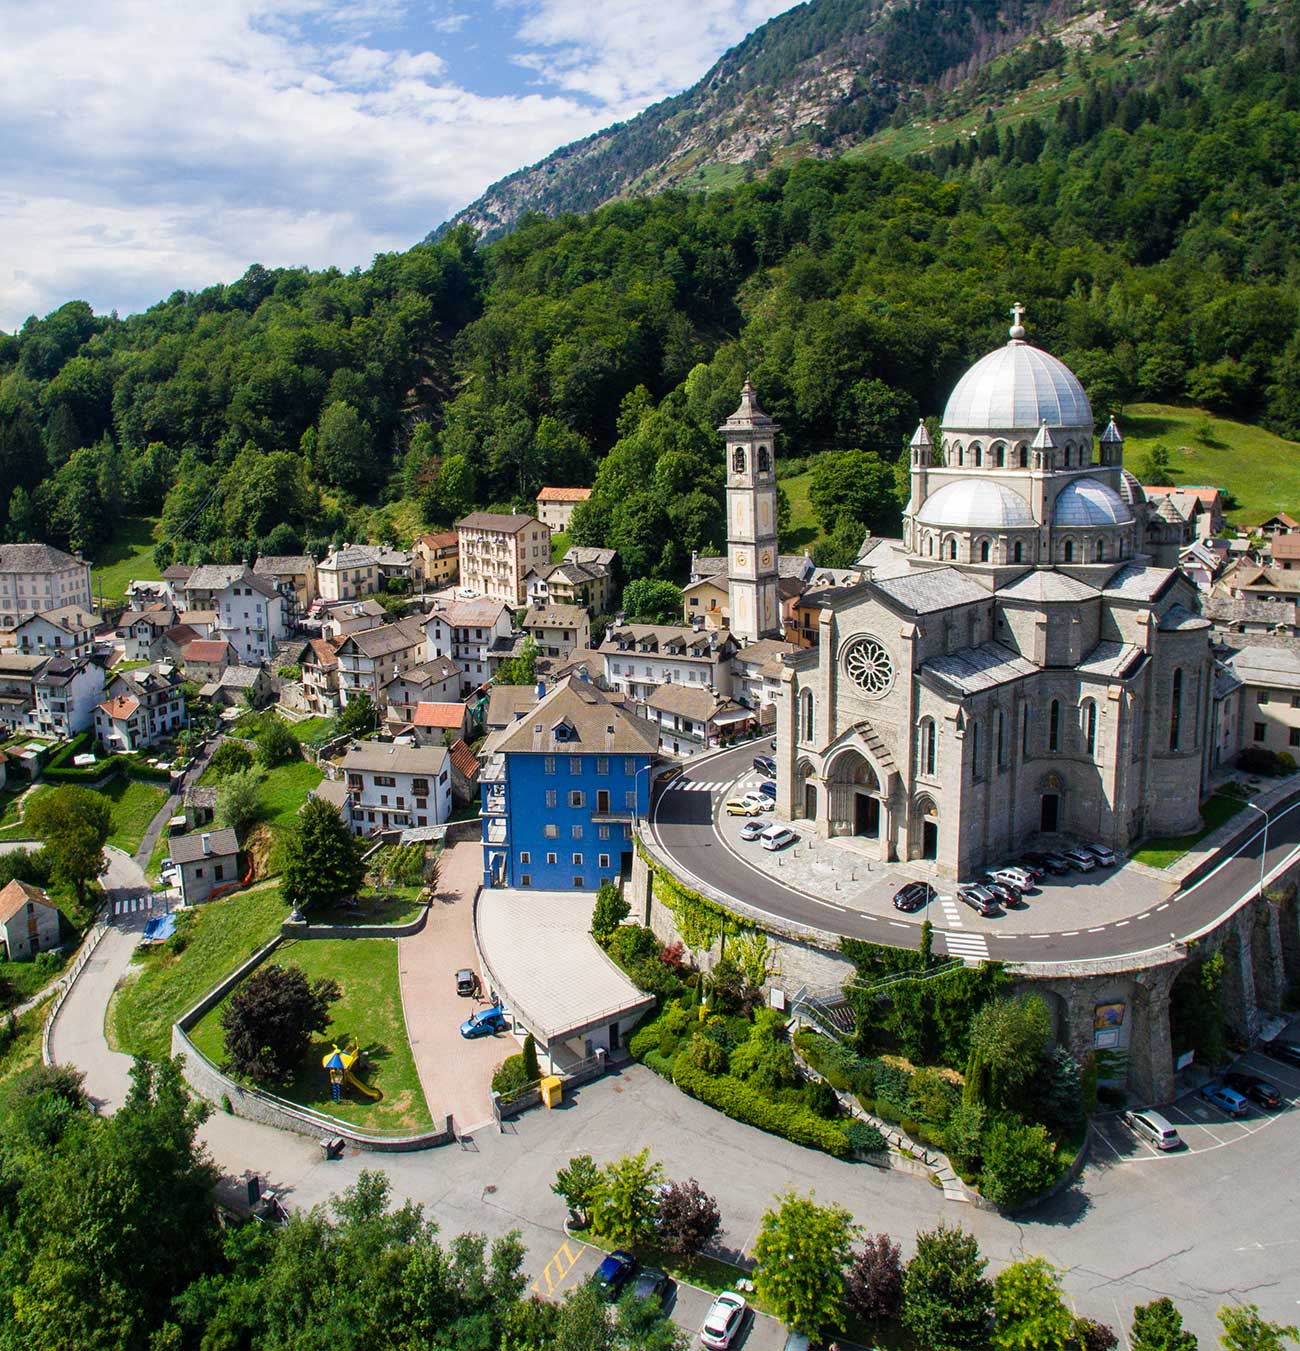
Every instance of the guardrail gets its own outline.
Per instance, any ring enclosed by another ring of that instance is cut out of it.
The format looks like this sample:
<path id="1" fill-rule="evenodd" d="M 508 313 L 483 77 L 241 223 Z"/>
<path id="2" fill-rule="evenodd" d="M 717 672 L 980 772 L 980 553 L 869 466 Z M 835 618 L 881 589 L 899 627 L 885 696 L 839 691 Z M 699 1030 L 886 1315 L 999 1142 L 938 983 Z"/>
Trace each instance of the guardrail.
<path id="1" fill-rule="evenodd" d="M 47 1065 L 54 1065 L 54 1061 L 50 1046 L 54 1024 L 62 1005 L 108 928 L 107 920 L 100 920 L 95 924 L 86 938 L 71 967 L 62 979 L 61 987 L 56 995 L 45 1020 L 42 1032 L 42 1062 Z"/>

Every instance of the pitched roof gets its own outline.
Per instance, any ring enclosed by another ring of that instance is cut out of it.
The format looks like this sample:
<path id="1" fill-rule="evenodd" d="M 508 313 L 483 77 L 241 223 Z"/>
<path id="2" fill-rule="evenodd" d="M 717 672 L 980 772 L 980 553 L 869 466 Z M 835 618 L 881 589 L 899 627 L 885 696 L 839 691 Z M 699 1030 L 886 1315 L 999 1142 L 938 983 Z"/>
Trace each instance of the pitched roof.
<path id="1" fill-rule="evenodd" d="M 185 582 L 185 590 L 222 591 L 245 571 L 243 564 L 207 564 L 194 568 Z"/>
<path id="2" fill-rule="evenodd" d="M 343 641 L 338 650 L 342 653 L 355 651 L 369 658 L 381 657 L 419 645 L 425 641 L 425 634 L 420 621 L 404 620 L 350 633 Z"/>
<path id="3" fill-rule="evenodd" d="M 536 685 L 494 685 L 490 688 L 485 719 L 486 727 L 493 728 L 507 726 L 538 702 Z"/>
<path id="4" fill-rule="evenodd" d="M 162 580 L 169 582 L 183 582 L 187 580 L 194 570 L 191 566 L 180 564 L 174 564 L 162 571 Z"/>
<path id="5" fill-rule="evenodd" d="M 123 695 L 100 703 L 97 707 L 106 713 L 109 718 L 115 721 L 120 721 L 128 719 L 138 711 L 140 705 L 138 700 L 132 697 Z"/>
<path id="6" fill-rule="evenodd" d="M 588 500 L 592 494 L 593 488 L 571 487 L 554 487 L 548 486 L 542 488 L 537 495 L 537 502 L 554 502 L 558 503 L 581 502 Z"/>
<path id="7" fill-rule="evenodd" d="M 327 555 L 318 566 L 318 570 L 333 570 L 378 566 L 381 554 L 386 551 L 380 546 L 373 546 L 361 544 L 350 544 Z"/>
<path id="8" fill-rule="evenodd" d="M 727 560 L 726 556 L 698 555 L 692 557 L 691 568 L 692 574 L 696 579 L 721 575 L 725 577 L 727 570 Z M 779 554 L 778 559 L 778 577 L 803 577 L 813 568 L 808 554 Z"/>
<path id="9" fill-rule="evenodd" d="M 44 573 L 86 566 L 84 560 L 44 543 L 0 544 L 0 573 Z"/>
<path id="10" fill-rule="evenodd" d="M 171 606 L 164 604 L 157 604 L 138 609 L 129 609 L 123 612 L 118 622 L 118 629 L 128 628 L 137 623 L 146 622 L 155 627 L 169 628 L 175 623 L 175 611 Z"/>
<path id="11" fill-rule="evenodd" d="M 72 634 L 95 629 L 99 624 L 99 619 L 79 606 L 71 604 L 40 612 L 28 619 L 24 623 L 30 623 L 32 619 L 41 619 L 67 633 Z M 25 627 L 21 623 L 18 628 Z"/>
<path id="12" fill-rule="evenodd" d="M 1286 512 L 1278 512 L 1263 521 L 1259 528 L 1264 529 L 1273 524 L 1289 530 L 1300 530 L 1300 522 L 1297 521 Z"/>
<path id="13" fill-rule="evenodd" d="M 728 630 L 696 630 L 687 625 L 653 625 L 633 623 L 607 629 L 606 636 L 599 649 L 601 653 L 616 654 L 623 651 L 640 651 L 643 644 L 648 645 L 645 650 L 678 659 L 713 660 L 729 657 L 735 648 L 735 642 Z"/>
<path id="14" fill-rule="evenodd" d="M 1034 664 L 1003 645 L 996 643 L 986 643 L 929 659 L 922 665 L 921 672 L 934 676 L 963 695 L 971 695 L 1036 674 L 1038 669 Z"/>
<path id="15" fill-rule="evenodd" d="M 425 533 L 416 536 L 415 543 L 422 544 L 427 548 L 440 549 L 458 547 L 459 541 L 458 533 L 454 530 L 435 533 Z"/>
<path id="16" fill-rule="evenodd" d="M 657 687 L 646 702 L 647 707 L 702 722 L 711 720 L 721 713 L 740 708 L 737 704 L 701 686 L 693 686 L 677 683 L 668 683 Z"/>
<path id="17" fill-rule="evenodd" d="M 1103 641 L 1095 645 L 1076 668 L 1079 673 L 1115 679 L 1125 679 L 1135 673 L 1147 661 L 1147 654 L 1135 645 L 1112 641 Z"/>
<path id="18" fill-rule="evenodd" d="M 344 771 L 391 772 L 428 775 L 435 778 L 441 771 L 447 756 L 446 748 L 439 746 L 400 746 L 390 742 L 352 742 L 339 764 Z"/>
<path id="19" fill-rule="evenodd" d="M 880 591 L 913 613 L 921 614 L 939 611 L 965 604 L 987 601 L 991 598 L 991 592 L 967 575 L 953 568 L 920 569 L 907 575 L 873 580 L 873 585 Z"/>
<path id="20" fill-rule="evenodd" d="M 497 734 L 493 749 L 498 752 L 531 753 L 653 754 L 657 750 L 658 732 L 647 720 L 628 712 L 590 682 L 571 676 L 556 686 L 523 718 Z"/>
<path id="21" fill-rule="evenodd" d="M 1233 654 L 1228 660 L 1236 674 L 1246 683 L 1256 685 L 1271 685 L 1285 688 L 1300 689 L 1300 655 L 1287 649 L 1256 646 L 1248 646 Z"/>
<path id="22" fill-rule="evenodd" d="M 213 663 L 228 659 L 232 652 L 230 644 L 223 640 L 215 640 L 195 639 L 184 644 L 180 649 L 180 656 L 184 662 Z"/>
<path id="23" fill-rule="evenodd" d="M 419 686 L 442 682 L 451 677 L 461 674 L 461 668 L 451 657 L 439 656 L 410 667 L 388 684 L 403 682 L 413 686 Z"/>
<path id="24" fill-rule="evenodd" d="M 324 668 L 332 668 L 338 665 L 337 651 L 335 645 L 329 640 L 321 638 L 311 639 L 308 645 L 315 659 L 314 663 Z"/>
<path id="25" fill-rule="evenodd" d="M 209 831 L 196 831 L 174 838 L 170 843 L 170 854 L 177 864 L 200 862 L 205 856 L 224 857 L 235 855 L 239 852 L 238 838 L 234 828 L 225 827 Z M 208 843 L 208 849 L 204 849 L 204 838 Z"/>
<path id="26" fill-rule="evenodd" d="M 589 621 L 588 611 L 583 607 L 559 604 L 531 607 L 526 613 L 521 627 L 526 630 L 530 628 L 580 628 Z"/>
<path id="27" fill-rule="evenodd" d="M 481 767 L 478 759 L 464 740 L 458 739 L 451 748 L 449 757 L 453 768 L 466 778 L 471 779 L 478 775 Z"/>
<path id="28" fill-rule="evenodd" d="M 1154 496 L 1183 495 L 1195 498 L 1205 507 L 1211 507 L 1225 499 L 1226 494 L 1220 488 L 1206 485 L 1142 485 L 1149 499 Z"/>
<path id="29" fill-rule="evenodd" d="M 0 892 L 0 924 L 5 923 L 18 913 L 29 903 L 39 904 L 52 909 L 57 909 L 50 900 L 48 894 L 40 888 L 13 878 Z"/>
<path id="30" fill-rule="evenodd" d="M 998 598 L 1036 603 L 1077 602 L 1098 598 L 1098 589 L 1063 573 L 1048 569 L 1035 569 L 1025 574 L 1006 586 L 998 589 Z"/>
<path id="31" fill-rule="evenodd" d="M 617 551 L 613 549 L 573 545 L 567 550 L 562 561 L 566 563 L 578 563 L 589 568 L 594 566 L 609 571 L 617 557 Z"/>
<path id="32" fill-rule="evenodd" d="M 436 728 L 448 730 L 458 730 L 463 727 L 465 719 L 465 707 L 462 703 L 439 702 L 420 702 L 416 705 L 411 721 L 414 727 Z"/>
<path id="33" fill-rule="evenodd" d="M 763 666 L 774 659 L 778 661 L 785 655 L 799 650 L 796 645 L 778 639 L 766 638 L 749 644 L 737 651 L 733 657 L 733 664 L 744 666 Z"/>
<path id="34" fill-rule="evenodd" d="M 472 512 L 456 523 L 457 530 L 466 529 L 473 529 L 514 534 L 531 525 L 540 525 L 534 516 L 522 513 L 512 514 L 481 512 Z"/>
<path id="35" fill-rule="evenodd" d="M 471 600 L 463 600 L 435 606 L 424 619 L 426 623 L 434 619 L 441 619 L 451 626 L 460 628 L 473 627 L 491 628 L 510 609 L 504 602 L 483 598 Z"/>
<path id="36" fill-rule="evenodd" d="M 1177 576 L 1177 569 L 1163 568 L 1133 563 L 1124 567 L 1105 584 L 1103 591 L 1108 598 L 1117 597 L 1135 600 L 1152 600 Z"/>
<path id="37" fill-rule="evenodd" d="M 1300 532 L 1287 534 L 1280 533 L 1273 537 L 1270 547 L 1271 558 L 1276 561 L 1293 561 L 1300 560 Z"/>
<path id="38" fill-rule="evenodd" d="M 254 564 L 253 573 L 261 575 L 282 576 L 308 572 L 315 567 L 315 559 L 308 555 L 265 555 L 258 558 Z"/>

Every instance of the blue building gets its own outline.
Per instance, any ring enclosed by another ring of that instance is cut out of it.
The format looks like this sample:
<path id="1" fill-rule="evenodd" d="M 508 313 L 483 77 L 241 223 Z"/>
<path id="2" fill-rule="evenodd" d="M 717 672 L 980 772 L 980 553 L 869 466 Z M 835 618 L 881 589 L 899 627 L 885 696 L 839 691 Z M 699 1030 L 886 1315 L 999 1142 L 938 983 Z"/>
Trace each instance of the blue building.
<path id="1" fill-rule="evenodd" d="M 631 866 L 634 822 L 648 810 L 650 772 L 657 759 L 658 730 L 587 680 L 575 674 L 548 692 L 539 684 L 539 701 L 485 741 L 481 774 L 484 886 L 551 890 L 595 890 L 606 880 L 616 880 Z"/>

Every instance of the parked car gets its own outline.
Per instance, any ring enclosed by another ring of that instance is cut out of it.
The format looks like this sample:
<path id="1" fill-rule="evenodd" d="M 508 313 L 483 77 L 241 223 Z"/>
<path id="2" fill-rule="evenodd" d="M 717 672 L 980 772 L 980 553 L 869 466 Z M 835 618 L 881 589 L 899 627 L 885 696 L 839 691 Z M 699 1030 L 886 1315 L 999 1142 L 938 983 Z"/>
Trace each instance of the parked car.
<path id="1" fill-rule="evenodd" d="M 1271 1109 L 1279 1108 L 1283 1101 L 1283 1095 L 1277 1086 L 1266 1080 L 1251 1075 L 1238 1072 L 1225 1074 L 1224 1082 L 1231 1088 L 1259 1106 Z"/>
<path id="2" fill-rule="evenodd" d="M 759 755 L 753 759 L 753 768 L 761 774 L 769 778 L 775 778 L 777 770 L 775 761 L 771 756 Z"/>
<path id="3" fill-rule="evenodd" d="M 1263 1043 L 1258 1047 L 1261 1051 L 1275 1059 L 1296 1067 L 1300 1068 L 1300 1043 L 1287 1040 L 1275 1039 L 1272 1041 Z"/>
<path id="4" fill-rule="evenodd" d="M 1022 894 L 1036 889 L 1037 878 L 1028 870 L 1017 866 L 1007 865 L 994 870 L 990 874 L 993 880 L 1004 883 L 1013 887 Z"/>
<path id="5" fill-rule="evenodd" d="M 1082 846 L 1083 851 L 1091 855 L 1098 865 L 1104 867 L 1114 867 L 1118 862 L 1118 856 L 1109 847 L 1093 843 L 1089 843 Z"/>
<path id="6" fill-rule="evenodd" d="M 1025 860 L 1032 864 L 1040 866 L 1050 873 L 1057 875 L 1063 875 L 1071 871 L 1070 863 L 1063 855 L 1054 851 L 1046 852 L 1028 852 L 1023 856 Z"/>
<path id="7" fill-rule="evenodd" d="M 747 794 L 745 797 L 736 797 L 728 799 L 724 805 L 724 810 L 727 815 L 736 816 L 756 816 L 766 809 L 764 804 L 751 799 Z"/>
<path id="8" fill-rule="evenodd" d="M 745 821 L 740 828 L 740 838 L 745 841 L 752 841 L 758 839 L 768 827 L 764 821 L 751 819 Z"/>
<path id="9" fill-rule="evenodd" d="M 1035 883 L 1040 882 L 1047 876 L 1048 870 L 1043 864 L 1035 862 L 1027 855 L 1021 858 L 1015 866 L 1033 879 Z"/>
<path id="10" fill-rule="evenodd" d="M 616 1250 L 605 1257 L 591 1278 L 591 1282 L 603 1299 L 613 1301 L 618 1298 L 623 1288 L 635 1272 L 637 1264 L 632 1254 L 623 1250 Z"/>
<path id="11" fill-rule="evenodd" d="M 986 874 L 984 878 L 978 885 L 983 889 L 991 893 L 996 900 L 1011 908 L 1021 908 L 1024 904 L 1020 891 L 1010 884 L 994 880 L 990 874 Z"/>
<path id="12" fill-rule="evenodd" d="M 1073 870 L 1088 873 L 1097 867 L 1097 860 L 1088 852 L 1080 848 L 1072 848 L 1063 852 L 1062 856 Z"/>
<path id="13" fill-rule="evenodd" d="M 783 849 L 796 841 L 798 837 L 794 831 L 787 826 L 780 824 L 775 824 L 764 830 L 760 838 L 764 849 L 775 851 Z"/>
<path id="14" fill-rule="evenodd" d="M 1183 1147 L 1183 1142 L 1177 1131 L 1167 1119 L 1153 1109 L 1141 1109 L 1126 1111 L 1123 1118 L 1126 1125 L 1141 1137 L 1145 1139 L 1157 1149 L 1163 1151 L 1175 1150 Z"/>
<path id="15" fill-rule="evenodd" d="M 456 972 L 455 980 L 456 984 L 456 991 L 459 996 L 476 996 L 480 990 L 480 982 L 477 973 L 471 969 L 461 969 Z"/>
<path id="16" fill-rule="evenodd" d="M 1200 1088 L 1201 1096 L 1231 1116 L 1238 1117 L 1247 1114 L 1249 1105 L 1244 1097 L 1232 1088 L 1220 1083 L 1211 1083 Z"/>
<path id="17" fill-rule="evenodd" d="M 652 1267 L 643 1267 L 637 1275 L 632 1291 L 633 1296 L 638 1299 L 647 1299 L 654 1298 L 659 1300 L 661 1309 L 666 1302 L 673 1283 L 663 1271 Z"/>
<path id="18" fill-rule="evenodd" d="M 775 782 L 768 778 L 759 784 L 758 791 L 765 796 L 775 800 L 777 790 Z"/>
<path id="19" fill-rule="evenodd" d="M 763 811 L 772 810 L 775 804 L 775 798 L 755 788 L 745 793 L 744 800 L 754 803 Z"/>
<path id="20" fill-rule="evenodd" d="M 958 889 L 957 898 L 985 917 L 996 916 L 999 912 L 998 900 L 991 891 L 981 885 L 969 885 Z"/>
<path id="21" fill-rule="evenodd" d="M 700 1331 L 700 1342 L 711 1351 L 727 1351 L 733 1344 L 743 1325 L 747 1307 L 744 1297 L 729 1290 L 716 1296 L 706 1316 Z"/>
<path id="22" fill-rule="evenodd" d="M 912 882 L 903 886 L 894 896 L 893 903 L 896 909 L 908 913 L 912 913 L 923 908 L 938 897 L 938 892 L 927 882 Z"/>
<path id="23" fill-rule="evenodd" d="M 498 1004 L 478 1011 L 460 1025 L 460 1033 L 462 1037 L 470 1039 L 493 1034 L 506 1029 L 507 1021 L 504 1011 Z"/>

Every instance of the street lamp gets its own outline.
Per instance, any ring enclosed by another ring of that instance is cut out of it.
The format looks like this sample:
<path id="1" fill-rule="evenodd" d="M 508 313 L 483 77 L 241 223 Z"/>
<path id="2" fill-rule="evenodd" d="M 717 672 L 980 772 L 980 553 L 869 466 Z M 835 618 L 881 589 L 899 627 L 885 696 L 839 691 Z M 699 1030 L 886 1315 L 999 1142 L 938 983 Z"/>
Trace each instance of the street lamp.
<path id="1" fill-rule="evenodd" d="M 649 760 L 647 764 L 634 772 L 633 779 L 633 818 L 632 827 L 634 836 L 636 835 L 639 822 L 639 812 L 637 794 L 637 781 L 641 773 L 651 770 L 657 766 L 655 760 Z"/>
<path id="2" fill-rule="evenodd" d="M 1259 892 L 1262 897 L 1264 885 L 1265 867 L 1270 819 L 1267 812 L 1249 799 L 1238 798 L 1235 794 L 1230 794 L 1220 789 L 1209 795 L 1213 797 L 1223 797 L 1228 798 L 1258 812 L 1264 818 L 1264 826 L 1260 861 L 1259 884 Z"/>

